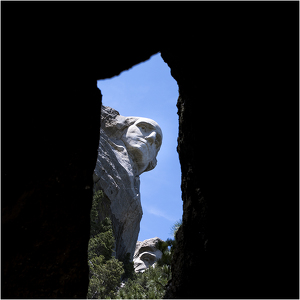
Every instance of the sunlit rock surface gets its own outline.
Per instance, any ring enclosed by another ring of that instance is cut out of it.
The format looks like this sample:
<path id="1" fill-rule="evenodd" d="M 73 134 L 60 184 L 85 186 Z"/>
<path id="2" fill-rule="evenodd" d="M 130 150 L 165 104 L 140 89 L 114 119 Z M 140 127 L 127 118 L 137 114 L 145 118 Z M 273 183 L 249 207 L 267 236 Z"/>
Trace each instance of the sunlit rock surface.
<path id="1" fill-rule="evenodd" d="M 158 249 L 157 248 L 157 244 L 160 240 L 162 242 L 161 238 L 156 237 L 155 238 L 147 239 L 141 242 L 139 240 L 136 244 L 136 247 L 133 260 L 135 272 L 143 272 L 148 268 L 153 265 L 162 257 L 162 252 Z"/>
<path id="2" fill-rule="evenodd" d="M 116 258 L 123 259 L 128 252 L 132 260 L 140 228 L 140 222 L 143 214 L 140 196 L 140 179 L 139 175 L 144 172 L 152 170 L 156 165 L 156 157 L 161 145 L 162 139 L 162 133 L 158 124 L 151 119 L 135 117 L 125 117 L 120 115 L 116 110 L 102 105 L 100 139 L 97 162 L 94 175 L 95 189 L 104 191 L 105 196 L 99 207 L 99 220 L 109 217 L 112 221 L 114 234 L 116 242 L 115 247 Z"/>

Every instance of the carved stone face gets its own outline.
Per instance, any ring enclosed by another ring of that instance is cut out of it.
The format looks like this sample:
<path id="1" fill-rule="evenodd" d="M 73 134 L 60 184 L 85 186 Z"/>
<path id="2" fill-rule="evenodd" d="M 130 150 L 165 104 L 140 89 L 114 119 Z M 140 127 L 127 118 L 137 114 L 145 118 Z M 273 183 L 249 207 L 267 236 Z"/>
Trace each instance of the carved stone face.
<path id="1" fill-rule="evenodd" d="M 162 257 L 162 252 L 159 250 L 153 247 L 144 247 L 146 248 L 141 248 L 138 254 L 139 255 L 135 255 L 134 260 L 134 266 L 135 272 L 143 272 L 152 265 L 159 259 Z"/>
<path id="2" fill-rule="evenodd" d="M 155 166 L 156 163 L 154 163 L 162 142 L 162 133 L 161 129 L 158 124 L 154 121 L 150 119 L 146 118 L 138 118 L 133 124 L 129 126 L 123 135 L 122 139 L 129 153 L 132 155 L 133 159 L 137 166 L 138 170 L 138 174 L 140 174 L 148 169 L 153 169 L 148 165 L 152 162 Z"/>

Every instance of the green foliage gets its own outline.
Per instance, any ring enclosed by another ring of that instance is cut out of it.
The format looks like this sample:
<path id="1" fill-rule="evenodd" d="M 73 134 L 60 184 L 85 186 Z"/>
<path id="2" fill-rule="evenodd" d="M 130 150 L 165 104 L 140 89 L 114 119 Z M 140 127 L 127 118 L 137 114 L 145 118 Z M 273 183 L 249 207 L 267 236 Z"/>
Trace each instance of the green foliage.
<path id="1" fill-rule="evenodd" d="M 124 266 L 124 271 L 125 271 L 122 277 L 122 279 L 134 279 L 135 277 L 134 265 L 133 261 L 130 260 L 130 253 L 127 253 L 125 257 L 122 261 Z"/>
<path id="2" fill-rule="evenodd" d="M 109 260 L 111 258 L 115 241 L 114 238 L 113 234 L 112 225 L 110 219 L 106 218 L 104 221 L 96 225 L 99 229 L 99 233 L 91 237 L 89 241 L 88 250 L 88 258 L 89 260 L 95 257 L 102 255 L 104 256 L 105 260 Z"/>
<path id="3" fill-rule="evenodd" d="M 92 208 L 90 214 L 91 223 L 90 234 L 90 239 L 88 247 L 88 258 L 89 260 L 95 257 L 102 255 L 104 256 L 105 261 L 111 258 L 115 241 L 114 239 L 111 220 L 107 218 L 100 223 L 98 217 L 98 212 L 99 204 L 104 196 L 102 191 L 96 191 L 93 197 Z"/>
<path id="4" fill-rule="evenodd" d="M 162 253 L 162 257 L 157 261 L 155 265 L 150 267 L 145 272 L 136 274 L 130 279 L 126 282 L 124 287 L 120 288 L 117 294 L 117 298 L 126 299 L 163 299 L 165 292 L 165 287 L 167 283 L 172 277 L 171 270 L 171 264 L 172 258 L 176 244 L 176 233 L 182 223 L 182 220 L 176 222 L 173 226 L 173 231 L 174 239 L 168 239 L 165 241 L 159 241 L 156 246 Z"/>
<path id="5" fill-rule="evenodd" d="M 90 233 L 91 237 L 95 236 L 95 235 L 104 230 L 106 229 L 102 227 L 101 228 L 101 224 L 98 219 L 98 212 L 99 204 L 104 196 L 102 191 L 100 190 L 94 193 L 91 211 L 90 213 L 90 217 L 91 221 L 90 220 L 91 228 Z"/>
<path id="6" fill-rule="evenodd" d="M 130 254 L 128 253 L 121 262 L 112 256 L 115 242 L 113 232 L 111 220 L 107 218 L 100 223 L 98 211 L 101 206 L 101 202 L 104 195 L 102 191 L 98 191 L 94 193 L 91 214 L 91 222 L 90 239 L 88 247 L 88 262 L 90 273 L 90 278 L 87 299 L 111 299 L 115 298 L 124 299 L 160 299 L 164 297 L 166 284 L 171 277 L 171 262 L 174 250 L 176 246 L 176 233 L 178 229 L 182 224 L 181 220 L 175 223 L 172 228 L 174 239 L 169 239 L 164 242 L 159 242 L 157 246 L 162 252 L 162 257 L 155 265 L 148 268 L 145 272 L 136 274 L 134 271 L 134 266 L 132 261 L 130 261 Z M 122 279 L 128 279 L 124 286 L 120 288 Z"/>
<path id="7" fill-rule="evenodd" d="M 105 262 L 105 258 L 101 255 L 93 258 L 89 260 L 90 276 L 90 280 L 88 290 L 88 296 L 87 294 L 88 299 L 101 299 L 105 298 L 107 299 L 114 298 L 117 291 L 121 283 L 121 275 L 124 273 L 123 264 L 114 257 L 109 260 Z"/>
<path id="8" fill-rule="evenodd" d="M 177 221 L 176 221 L 172 227 L 171 228 L 171 234 L 173 235 L 174 239 L 176 238 L 176 234 L 179 228 L 182 224 L 182 219 L 181 219 Z"/>
<path id="9" fill-rule="evenodd" d="M 117 298 L 124 299 L 162 299 L 165 293 L 165 286 L 168 280 L 168 276 L 165 272 L 164 267 L 156 266 L 155 267 L 151 266 L 145 272 L 136 274 L 134 280 L 130 279 L 126 282 L 124 287 L 120 289 L 117 294 Z"/>
<path id="10" fill-rule="evenodd" d="M 167 239 L 165 242 L 160 240 L 156 246 L 162 253 L 162 257 L 157 261 L 157 265 L 162 267 L 164 268 L 164 272 L 167 274 L 167 278 L 170 279 L 171 275 L 171 266 L 172 258 L 175 246 L 176 246 L 176 241 L 171 239 Z"/>
<path id="11" fill-rule="evenodd" d="M 121 277 L 124 273 L 123 263 L 112 257 L 113 249 L 115 242 L 113 234 L 111 219 L 107 218 L 100 223 L 98 219 L 98 210 L 99 204 L 103 196 L 102 192 L 99 191 L 94 194 L 92 207 L 90 217 L 91 215 L 91 225 L 90 238 L 88 248 L 88 261 L 90 276 L 87 299 L 114 298 L 121 283 Z"/>

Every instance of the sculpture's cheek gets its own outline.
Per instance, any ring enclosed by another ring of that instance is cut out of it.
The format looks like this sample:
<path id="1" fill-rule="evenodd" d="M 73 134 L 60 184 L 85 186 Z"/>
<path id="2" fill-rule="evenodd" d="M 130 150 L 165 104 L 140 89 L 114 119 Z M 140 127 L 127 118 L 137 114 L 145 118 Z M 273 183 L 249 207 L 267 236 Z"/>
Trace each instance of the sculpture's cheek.
<path id="1" fill-rule="evenodd" d="M 147 267 L 144 262 L 145 261 L 143 261 L 139 259 L 138 259 L 134 261 L 134 264 L 135 272 L 139 272 L 144 271 Z"/>

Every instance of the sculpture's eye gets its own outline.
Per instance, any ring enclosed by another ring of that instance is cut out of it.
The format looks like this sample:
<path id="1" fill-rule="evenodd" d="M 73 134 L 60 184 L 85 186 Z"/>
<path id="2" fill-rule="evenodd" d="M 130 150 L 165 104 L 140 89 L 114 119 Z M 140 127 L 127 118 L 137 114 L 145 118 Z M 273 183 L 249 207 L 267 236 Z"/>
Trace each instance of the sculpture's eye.
<path id="1" fill-rule="evenodd" d="M 148 128 L 147 124 L 144 123 L 140 123 L 137 125 L 141 130 L 146 131 L 148 130 Z"/>
<path id="2" fill-rule="evenodd" d="M 153 264 L 155 262 L 156 258 L 154 254 L 149 253 L 145 253 L 141 256 L 141 260 L 145 261 L 143 262 L 149 264 Z"/>

